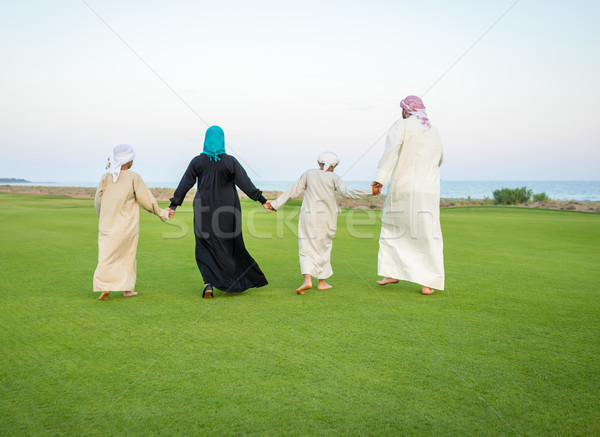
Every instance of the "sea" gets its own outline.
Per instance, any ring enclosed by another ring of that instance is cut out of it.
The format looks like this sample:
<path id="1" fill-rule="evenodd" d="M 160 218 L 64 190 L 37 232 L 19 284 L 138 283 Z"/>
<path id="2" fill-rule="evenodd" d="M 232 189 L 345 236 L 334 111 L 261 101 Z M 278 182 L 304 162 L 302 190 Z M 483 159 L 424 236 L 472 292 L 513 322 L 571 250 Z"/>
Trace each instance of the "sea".
<path id="1" fill-rule="evenodd" d="M 554 200 L 596 201 L 600 201 L 600 181 L 541 181 L 537 180 L 509 181 L 473 181 L 441 180 L 441 198 L 465 198 L 478 199 L 493 198 L 493 193 L 496 189 L 525 187 L 532 190 L 534 194 L 544 193 Z M 34 185 L 70 187 L 96 187 L 98 182 L 82 181 L 61 181 L 59 182 L 40 182 L 14 183 L 10 185 Z M 267 181 L 255 180 L 254 183 L 263 191 L 271 190 L 284 191 L 291 185 L 293 181 Z M 149 187 L 175 188 L 179 181 L 145 181 Z M 344 181 L 348 187 L 357 189 L 370 187 L 371 181 Z"/>

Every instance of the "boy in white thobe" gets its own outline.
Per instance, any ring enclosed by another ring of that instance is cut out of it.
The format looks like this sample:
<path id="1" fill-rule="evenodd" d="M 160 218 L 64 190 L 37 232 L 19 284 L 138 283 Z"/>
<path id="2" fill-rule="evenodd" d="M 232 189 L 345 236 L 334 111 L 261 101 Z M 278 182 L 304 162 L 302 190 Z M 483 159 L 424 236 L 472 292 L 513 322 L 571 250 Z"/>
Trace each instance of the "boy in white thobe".
<path id="1" fill-rule="evenodd" d="M 382 219 L 378 265 L 378 274 L 385 277 L 377 283 L 384 285 L 402 280 L 414 282 L 422 285 L 422 294 L 432 294 L 435 289 L 444 290 L 443 244 L 439 214 L 440 184 L 439 168 L 443 158 L 441 140 L 437 130 L 431 126 L 421 99 L 416 96 L 407 96 L 400 104 L 403 110 L 403 118 L 395 123 L 389 131 L 384 153 L 377 168 L 373 184 L 373 194 L 379 194 L 382 186 L 389 183 Z"/>
<path id="2" fill-rule="evenodd" d="M 136 279 L 136 255 L 139 233 L 139 206 L 155 214 L 165 222 L 169 217 L 169 211 L 160 208 L 152 194 L 145 184 L 140 175 L 130 170 L 135 154 L 130 145 L 120 145 L 114 148 L 114 156 L 111 168 L 102 178 L 96 192 L 94 206 L 99 217 L 98 252 L 98 264 L 93 277 L 93 290 L 101 293 L 99 300 L 107 300 L 111 291 L 123 291 L 125 297 L 133 296 L 138 293 L 134 291 Z"/>
<path id="3" fill-rule="evenodd" d="M 276 211 L 289 200 L 304 194 L 298 222 L 299 255 L 301 271 L 304 277 L 304 283 L 296 290 L 298 294 L 305 294 L 306 290 L 312 288 L 312 277 L 317 278 L 319 291 L 333 287 L 324 281 L 333 274 L 330 261 L 332 242 L 337 226 L 337 216 L 340 209 L 336 200 L 336 193 L 344 197 L 355 199 L 370 196 L 372 189 L 357 190 L 347 188 L 340 177 L 332 172 L 339 163 L 339 159 L 336 154 L 328 152 L 321 154 L 318 160 L 320 169 L 312 169 L 305 172 L 287 191 L 274 201 L 266 201 Z"/>

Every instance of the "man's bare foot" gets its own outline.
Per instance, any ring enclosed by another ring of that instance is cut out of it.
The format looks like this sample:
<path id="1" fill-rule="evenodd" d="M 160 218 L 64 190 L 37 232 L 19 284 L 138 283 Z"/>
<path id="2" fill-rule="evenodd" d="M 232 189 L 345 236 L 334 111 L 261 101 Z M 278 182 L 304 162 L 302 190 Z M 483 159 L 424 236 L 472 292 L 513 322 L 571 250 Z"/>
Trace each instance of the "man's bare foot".
<path id="1" fill-rule="evenodd" d="M 304 295 L 306 290 L 308 290 L 312 288 L 312 283 L 304 283 L 302 286 L 297 289 L 296 290 L 297 294 Z"/>
<path id="2" fill-rule="evenodd" d="M 333 286 L 327 283 L 323 280 L 320 280 L 318 285 L 318 289 L 321 290 L 325 290 L 333 288 Z"/>
<path id="3" fill-rule="evenodd" d="M 128 297 L 135 296 L 139 293 L 138 292 L 132 291 L 125 291 L 123 294 L 124 297 Z"/>
<path id="4" fill-rule="evenodd" d="M 392 278 L 388 277 L 386 277 L 381 280 L 377 281 L 377 283 L 381 286 L 386 285 L 392 283 L 397 283 L 400 281 L 397 279 Z"/>
<path id="5" fill-rule="evenodd" d="M 426 295 L 430 295 L 434 293 L 434 290 L 428 287 L 424 286 L 422 288 L 422 294 Z"/>
<path id="6" fill-rule="evenodd" d="M 99 300 L 108 300 L 110 292 L 111 291 L 103 291 L 98 299 Z"/>

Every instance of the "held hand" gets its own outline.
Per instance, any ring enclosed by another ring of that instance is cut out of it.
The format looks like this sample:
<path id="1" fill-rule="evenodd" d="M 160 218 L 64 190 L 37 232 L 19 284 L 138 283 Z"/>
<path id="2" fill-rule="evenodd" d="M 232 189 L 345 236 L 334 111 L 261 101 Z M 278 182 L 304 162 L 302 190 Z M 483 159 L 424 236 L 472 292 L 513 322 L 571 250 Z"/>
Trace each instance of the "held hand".
<path id="1" fill-rule="evenodd" d="M 381 192 L 383 185 L 380 183 L 376 181 L 373 181 L 371 185 L 372 189 L 372 192 L 373 196 L 377 196 L 381 194 Z"/>
<path id="2" fill-rule="evenodd" d="M 170 220 L 174 217 L 175 211 L 169 208 L 166 208 L 166 212 L 167 210 L 169 214 L 169 220 Z"/>
<path id="3" fill-rule="evenodd" d="M 270 199 L 269 201 L 268 199 L 263 206 L 268 212 L 275 211 L 277 211 L 272 207 Z"/>

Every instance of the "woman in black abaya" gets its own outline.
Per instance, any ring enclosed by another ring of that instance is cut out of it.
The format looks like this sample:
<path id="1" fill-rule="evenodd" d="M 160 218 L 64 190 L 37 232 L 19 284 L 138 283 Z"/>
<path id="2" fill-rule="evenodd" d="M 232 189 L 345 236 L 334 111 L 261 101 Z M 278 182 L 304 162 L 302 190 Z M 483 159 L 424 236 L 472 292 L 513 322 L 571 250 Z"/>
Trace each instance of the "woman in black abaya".
<path id="1" fill-rule="evenodd" d="M 236 185 L 251 199 L 257 201 L 264 205 L 266 201 L 261 191 L 256 188 L 237 159 L 225 153 L 224 132 L 219 126 L 211 126 L 206 132 L 203 152 L 192 159 L 175 192 L 169 208 L 173 211 L 182 203 L 187 193 L 197 181 L 197 192 L 193 202 L 194 215 L 195 253 L 197 264 L 205 284 L 203 297 L 212 298 L 213 286 L 226 292 L 239 293 L 253 287 L 262 287 L 268 283 L 261 269 L 245 248 L 242 233 L 241 209 Z"/>

